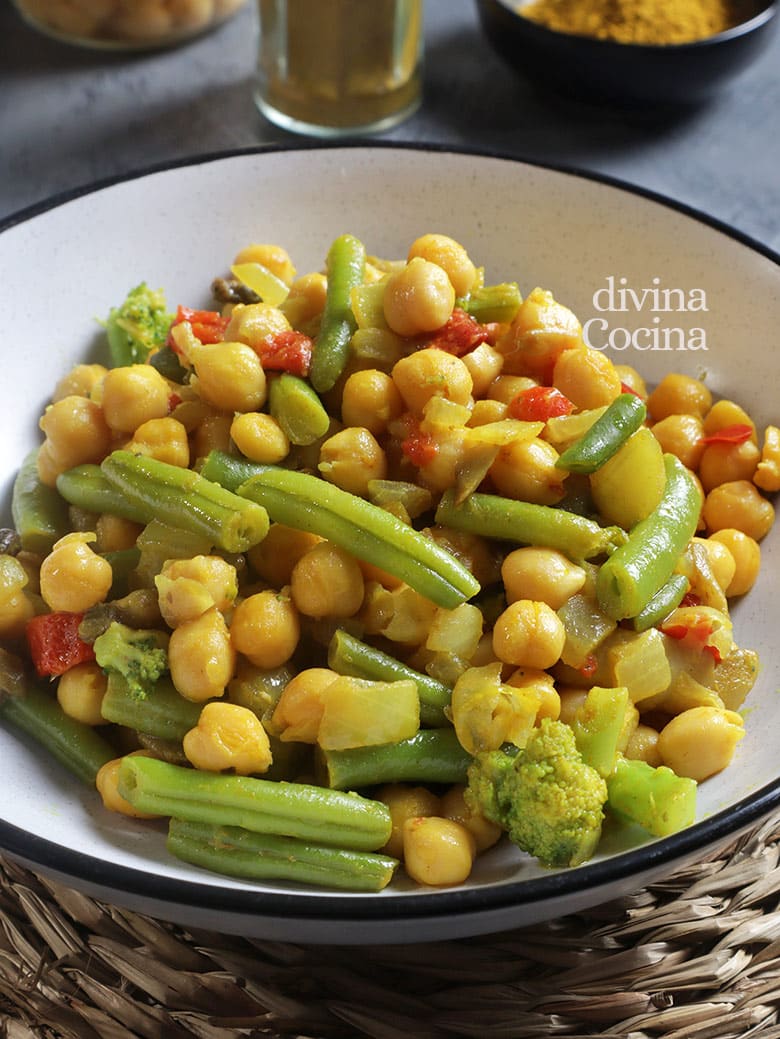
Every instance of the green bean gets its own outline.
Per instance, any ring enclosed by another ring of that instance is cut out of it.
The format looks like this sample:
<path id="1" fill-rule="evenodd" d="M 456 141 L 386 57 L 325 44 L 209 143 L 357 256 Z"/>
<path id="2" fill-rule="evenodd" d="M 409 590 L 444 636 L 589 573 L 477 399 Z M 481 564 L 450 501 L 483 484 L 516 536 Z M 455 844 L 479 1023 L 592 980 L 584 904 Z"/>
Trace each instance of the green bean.
<path id="1" fill-rule="evenodd" d="M 702 503 L 701 493 L 688 470 L 674 455 L 665 454 L 666 485 L 660 503 L 652 513 L 633 528 L 626 543 L 616 550 L 602 565 L 597 576 L 596 591 L 600 606 L 606 614 L 616 620 L 636 617 L 670 578 L 681 554 L 696 530 Z"/>
<path id="2" fill-rule="evenodd" d="M 93 728 L 66 715 L 52 693 L 34 685 L 29 685 L 22 696 L 3 696 L 0 700 L 0 716 L 30 736 L 80 780 L 93 784 L 98 771 L 107 762 L 117 756 L 108 742 Z"/>
<path id="3" fill-rule="evenodd" d="M 392 782 L 435 783 L 452 784 L 465 782 L 471 757 L 462 747 L 453 729 L 439 728 L 419 731 L 415 736 L 397 743 L 335 751 L 321 751 L 320 756 L 320 769 L 327 786 L 336 790 L 355 789 Z"/>
<path id="4" fill-rule="evenodd" d="M 274 521 L 319 535 L 349 551 L 357 558 L 373 564 L 401 579 L 421 594 L 442 607 L 453 608 L 479 591 L 479 585 L 471 573 L 450 553 L 391 514 L 360 498 L 311 475 L 268 466 L 241 486 L 238 494 L 264 506 Z"/>
<path id="5" fill-rule="evenodd" d="M 622 817 L 641 826 L 655 836 L 662 837 L 668 836 L 692 824 L 695 818 L 697 785 L 693 779 L 677 776 L 670 768 L 663 766 L 654 768 L 644 761 L 627 759 L 619 757 L 614 772 L 607 778 L 608 802 L 610 809 Z"/>
<path id="6" fill-rule="evenodd" d="M 199 471 L 203 477 L 222 486 L 235 493 L 247 480 L 264 472 L 270 467 L 266 465 L 252 462 L 243 457 L 236 456 L 217 450 L 212 450 L 204 459 Z"/>
<path id="7" fill-rule="evenodd" d="M 356 328 L 356 324 L 350 303 L 351 289 L 363 283 L 366 257 L 364 245 L 356 238 L 347 234 L 339 237 L 331 244 L 327 259 L 327 289 L 325 306 L 318 335 L 315 339 L 310 374 L 311 384 L 321 394 L 333 387 L 345 368 L 349 352 L 350 339 Z"/>
<path id="8" fill-rule="evenodd" d="M 607 462 L 642 424 L 646 416 L 646 407 L 642 400 L 634 393 L 626 392 L 614 399 L 603 414 L 592 424 L 582 437 L 564 451 L 555 462 L 557 467 L 572 472 L 587 474 L 594 472 Z"/>
<path id="9" fill-rule="evenodd" d="M 39 476 L 37 466 L 38 449 L 36 448 L 25 457 L 13 484 L 11 507 L 14 526 L 21 539 L 22 549 L 41 555 L 47 555 L 55 542 L 69 530 L 67 505 L 56 489 L 43 484 Z"/>
<path id="10" fill-rule="evenodd" d="M 144 523 L 149 510 L 124 497 L 104 475 L 99 465 L 83 464 L 66 471 L 57 478 L 57 489 L 61 496 L 71 505 L 90 513 L 113 515 L 140 523 Z"/>
<path id="11" fill-rule="evenodd" d="M 398 866 L 398 860 L 383 855 L 308 843 L 288 837 L 256 834 L 236 827 L 203 824 L 171 819 L 166 847 L 177 858 L 207 870 L 248 880 L 283 880 L 356 891 L 377 892 L 388 884 Z"/>
<path id="12" fill-rule="evenodd" d="M 460 298 L 456 302 L 456 306 L 464 310 L 471 316 L 481 323 L 510 323 L 514 318 L 522 302 L 522 297 L 517 283 L 503 283 L 494 285 L 484 286 L 474 291 L 467 297 Z"/>
<path id="13" fill-rule="evenodd" d="M 288 372 L 273 378 L 269 385 L 269 411 L 293 445 L 307 446 L 324 436 L 330 426 L 330 418 L 321 401 L 310 385 L 301 378 Z"/>
<path id="14" fill-rule="evenodd" d="M 382 847 L 389 838 L 391 828 L 390 813 L 384 804 L 360 796 L 306 784 L 271 781 L 244 776 L 213 773 L 180 767 L 149 758 L 125 757 L 119 771 L 119 792 L 133 805 L 141 810 L 194 822 L 241 827 L 257 833 L 267 833 L 315 841 L 333 846 L 369 851 Z"/>
<path id="15" fill-rule="evenodd" d="M 649 601 L 633 620 L 633 628 L 638 632 L 644 631 L 661 623 L 667 615 L 678 606 L 688 591 L 690 584 L 688 578 L 681 574 L 674 573 L 669 579 Z"/>
<path id="16" fill-rule="evenodd" d="M 482 493 L 472 493 L 462 504 L 456 505 L 453 490 L 447 490 L 441 499 L 436 515 L 436 524 L 489 538 L 527 545 L 555 548 L 576 562 L 613 552 L 626 538 L 625 533 L 617 526 L 603 527 L 585 517 L 557 508 L 529 503 Z"/>
<path id="17" fill-rule="evenodd" d="M 122 498 L 144 513 L 146 523 L 156 519 L 172 527 L 207 536 L 215 546 L 230 552 L 242 552 L 263 539 L 268 531 L 268 515 L 261 506 L 238 496 L 192 471 L 151 458 L 120 450 L 114 452 L 100 465 L 104 475 Z"/>
<path id="18" fill-rule="evenodd" d="M 444 713 L 451 701 L 451 689 L 427 675 L 408 667 L 393 657 L 362 642 L 342 629 L 337 629 L 331 639 L 328 650 L 328 666 L 339 674 L 380 681 L 393 681 L 411 679 L 416 683 L 420 702 L 420 720 L 422 724 L 431 727 L 439 727 L 451 724 Z"/>
<path id="19" fill-rule="evenodd" d="M 101 712 L 105 720 L 158 738 L 180 742 L 186 733 L 197 725 L 204 704 L 190 701 L 180 695 L 167 676 L 160 678 L 144 698 L 133 696 L 127 682 L 121 675 L 114 672 L 109 675 L 107 688 L 101 703 Z"/>

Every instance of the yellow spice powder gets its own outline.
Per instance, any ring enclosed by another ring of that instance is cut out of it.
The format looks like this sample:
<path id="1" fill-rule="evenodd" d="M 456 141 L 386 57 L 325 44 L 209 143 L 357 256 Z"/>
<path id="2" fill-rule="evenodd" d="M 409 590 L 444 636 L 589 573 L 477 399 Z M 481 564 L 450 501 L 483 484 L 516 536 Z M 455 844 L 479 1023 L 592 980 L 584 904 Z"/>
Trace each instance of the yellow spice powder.
<path id="1" fill-rule="evenodd" d="M 743 22 L 756 12 L 756 5 L 745 0 L 588 0 L 534 0 L 529 4 L 519 4 L 518 9 L 523 16 L 558 31 L 627 43 L 654 44 L 677 44 L 709 37 Z"/>

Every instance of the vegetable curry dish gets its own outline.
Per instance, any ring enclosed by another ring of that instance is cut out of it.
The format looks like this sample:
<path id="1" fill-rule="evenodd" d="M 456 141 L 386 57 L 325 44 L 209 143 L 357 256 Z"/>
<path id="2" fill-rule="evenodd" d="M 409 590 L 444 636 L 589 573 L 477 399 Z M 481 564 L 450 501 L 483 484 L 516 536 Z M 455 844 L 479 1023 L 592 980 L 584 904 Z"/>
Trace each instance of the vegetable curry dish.
<path id="1" fill-rule="evenodd" d="M 109 813 L 167 821 L 169 853 L 195 866 L 252 881 L 281 880 L 358 891 L 380 891 L 402 870 L 413 883 L 438 887 L 465 883 L 477 857 L 504 838 L 549 869 L 577 866 L 597 852 L 603 831 L 632 826 L 663 838 L 695 821 L 697 786 L 730 765 L 745 730 L 741 708 L 759 672 L 756 652 L 736 644 L 728 607 L 758 579 L 761 541 L 774 523 L 771 495 L 780 488 L 780 429 L 758 428 L 736 400 L 714 398 L 703 380 L 671 372 L 651 389 L 638 371 L 585 344 L 577 317 L 546 290 L 490 281 L 455 239 L 432 232 L 413 241 L 405 259 L 379 259 L 349 233 L 330 244 L 322 271 L 300 274 L 281 245 L 249 244 L 212 283 L 210 310 L 183 303 L 171 314 L 163 292 L 141 283 L 105 316 L 105 364 L 78 364 L 60 379 L 40 420 L 43 442 L 21 464 L 0 552 L 0 718 L 93 787 Z"/>

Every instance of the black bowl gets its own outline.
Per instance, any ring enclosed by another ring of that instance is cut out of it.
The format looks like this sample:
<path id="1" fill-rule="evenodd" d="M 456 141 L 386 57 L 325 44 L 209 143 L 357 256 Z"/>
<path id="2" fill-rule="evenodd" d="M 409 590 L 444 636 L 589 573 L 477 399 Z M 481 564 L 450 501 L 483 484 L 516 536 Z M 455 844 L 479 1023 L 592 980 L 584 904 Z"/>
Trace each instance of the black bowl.
<path id="1" fill-rule="evenodd" d="M 625 44 L 551 30 L 517 13 L 515 0 L 476 0 L 479 14 L 485 33 L 499 54 L 523 75 L 571 95 L 613 100 L 625 104 L 674 106 L 696 104 L 706 100 L 732 77 L 745 68 L 769 44 L 779 1 L 756 2 L 756 15 L 737 26 L 712 37 L 690 43 L 667 45 Z"/>

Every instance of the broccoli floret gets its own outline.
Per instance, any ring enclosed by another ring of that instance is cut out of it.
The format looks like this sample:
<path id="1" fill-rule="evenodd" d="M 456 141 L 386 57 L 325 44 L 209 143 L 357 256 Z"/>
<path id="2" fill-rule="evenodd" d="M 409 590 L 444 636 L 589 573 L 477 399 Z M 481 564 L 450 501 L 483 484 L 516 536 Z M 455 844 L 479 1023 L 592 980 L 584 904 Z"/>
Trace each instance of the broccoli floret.
<path id="1" fill-rule="evenodd" d="M 167 643 L 168 637 L 165 632 L 148 629 L 133 629 L 115 620 L 95 641 L 93 647 L 97 662 L 104 671 L 117 673 L 124 678 L 132 695 L 139 699 L 144 699 L 158 680 L 168 669 Z"/>
<path id="2" fill-rule="evenodd" d="M 168 312 L 163 292 L 159 290 L 151 290 L 144 282 L 129 291 L 127 298 L 119 307 L 112 308 L 105 323 L 112 364 L 116 366 L 145 363 L 151 351 L 164 345 L 174 316 Z"/>
<path id="3" fill-rule="evenodd" d="M 575 866 L 585 861 L 593 854 L 600 838 L 607 792 L 606 782 L 595 769 L 585 763 L 577 749 L 573 732 L 567 724 L 545 718 L 539 727 L 534 729 L 525 747 L 512 754 L 503 749 L 478 754 L 469 769 L 466 799 L 469 805 L 503 828 L 513 842 L 548 867 Z"/>

